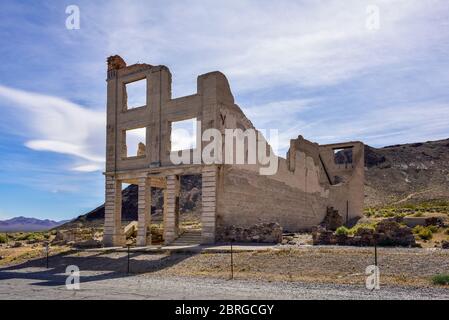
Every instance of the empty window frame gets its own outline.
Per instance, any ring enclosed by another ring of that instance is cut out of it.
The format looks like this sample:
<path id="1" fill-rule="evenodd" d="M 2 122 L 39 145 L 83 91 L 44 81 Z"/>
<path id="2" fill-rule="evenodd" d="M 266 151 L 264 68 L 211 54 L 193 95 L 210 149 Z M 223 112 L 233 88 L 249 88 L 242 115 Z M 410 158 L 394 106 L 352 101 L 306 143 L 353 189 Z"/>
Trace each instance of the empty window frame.
<path id="1" fill-rule="evenodd" d="M 124 96 L 125 100 L 125 110 L 133 109 L 134 108 L 143 107 L 147 105 L 147 80 L 145 79 L 134 81 L 135 82 L 126 83 L 124 88 L 125 92 Z"/>
<path id="2" fill-rule="evenodd" d="M 353 162 L 353 148 L 351 147 L 348 147 L 344 148 L 338 148 L 333 150 L 334 152 L 334 163 L 337 164 L 352 164 Z"/>
<path id="3" fill-rule="evenodd" d="M 124 131 L 124 143 L 123 147 L 122 152 L 123 157 L 127 158 L 132 157 L 144 157 L 146 154 L 146 127 L 128 130 Z"/>
<path id="4" fill-rule="evenodd" d="M 171 134 L 170 138 L 171 144 L 171 151 L 178 151 L 192 149 L 196 149 L 197 131 L 197 118 L 194 118 L 181 121 L 171 122 Z"/>

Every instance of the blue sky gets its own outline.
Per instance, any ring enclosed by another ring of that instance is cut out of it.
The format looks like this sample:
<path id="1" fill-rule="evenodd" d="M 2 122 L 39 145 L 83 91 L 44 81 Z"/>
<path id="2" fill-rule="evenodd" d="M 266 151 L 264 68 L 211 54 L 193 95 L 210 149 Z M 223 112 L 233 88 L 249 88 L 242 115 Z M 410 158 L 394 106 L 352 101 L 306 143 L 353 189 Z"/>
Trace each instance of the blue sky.
<path id="1" fill-rule="evenodd" d="M 223 71 L 228 78 L 237 102 L 259 129 L 279 128 L 281 152 L 285 152 L 289 139 L 301 134 L 306 138 L 320 143 L 359 140 L 374 146 L 449 138 L 449 3 L 445 0 L 325 1 L 114 1 L 15 1 L 1 0 L 0 5 L 0 155 L 0 219 L 21 215 L 55 219 L 68 219 L 83 213 L 102 203 L 104 194 L 103 188 L 106 56 L 119 54 L 130 64 L 138 62 L 168 65 L 173 75 L 173 97 L 195 93 L 197 75 L 215 70 Z M 79 6 L 81 22 L 79 30 L 66 30 L 66 7 L 73 4 Z M 369 5 L 375 5 L 379 10 L 379 28 L 375 30 L 366 27 Z"/>

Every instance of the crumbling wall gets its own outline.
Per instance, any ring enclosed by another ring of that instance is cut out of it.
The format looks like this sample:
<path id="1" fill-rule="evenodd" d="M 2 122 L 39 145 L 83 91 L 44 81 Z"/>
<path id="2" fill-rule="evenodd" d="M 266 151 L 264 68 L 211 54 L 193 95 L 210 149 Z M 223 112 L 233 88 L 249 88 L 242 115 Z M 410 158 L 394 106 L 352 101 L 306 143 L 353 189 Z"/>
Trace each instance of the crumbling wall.
<path id="1" fill-rule="evenodd" d="M 332 183 L 329 187 L 329 194 L 328 205 L 337 209 L 343 218 L 345 223 L 356 217 L 360 217 L 363 213 L 364 203 L 364 146 L 362 142 L 353 142 L 325 145 L 320 145 L 320 155 L 323 167 L 328 173 Z M 334 149 L 349 148 L 352 150 L 352 163 L 336 163 L 335 158 Z"/>
<path id="2" fill-rule="evenodd" d="M 322 221 L 326 212 L 325 201 L 319 193 L 307 193 L 288 185 L 269 176 L 263 176 L 253 171 L 234 168 L 233 166 L 223 166 L 219 173 L 219 184 L 217 192 L 217 226 L 221 227 L 233 225 L 253 225 L 262 222 L 266 223 L 275 222 L 280 224 L 284 230 L 290 232 L 310 229 Z"/>

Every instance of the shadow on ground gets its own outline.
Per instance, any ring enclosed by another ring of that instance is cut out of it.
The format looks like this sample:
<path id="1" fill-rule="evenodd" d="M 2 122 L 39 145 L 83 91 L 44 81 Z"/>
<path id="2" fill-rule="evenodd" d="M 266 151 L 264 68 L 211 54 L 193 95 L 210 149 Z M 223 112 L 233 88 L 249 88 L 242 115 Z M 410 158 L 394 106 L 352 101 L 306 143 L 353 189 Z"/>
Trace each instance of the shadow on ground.
<path id="1" fill-rule="evenodd" d="M 197 253 L 161 253 L 131 252 L 129 259 L 129 273 L 128 270 L 128 256 L 126 252 L 107 252 L 86 254 L 73 252 L 68 252 L 49 257 L 49 268 L 46 270 L 46 258 L 41 258 L 28 261 L 24 263 L 12 266 L 0 268 L 0 280 L 15 279 L 34 279 L 38 281 L 32 285 L 47 286 L 56 286 L 65 285 L 67 277 L 66 270 L 67 266 L 74 265 L 80 269 L 81 281 L 86 282 L 97 281 L 130 276 L 138 274 L 155 272 L 161 270 L 171 267 L 196 254 Z"/>

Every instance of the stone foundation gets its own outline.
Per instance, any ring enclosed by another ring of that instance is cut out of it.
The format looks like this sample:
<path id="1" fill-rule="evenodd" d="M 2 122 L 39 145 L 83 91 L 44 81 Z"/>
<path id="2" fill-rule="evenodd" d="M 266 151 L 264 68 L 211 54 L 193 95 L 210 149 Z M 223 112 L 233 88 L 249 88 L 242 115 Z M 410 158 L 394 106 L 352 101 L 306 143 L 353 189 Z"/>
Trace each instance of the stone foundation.
<path id="1" fill-rule="evenodd" d="M 313 229 L 312 234 L 314 245 L 338 245 L 361 246 L 373 246 L 376 244 L 380 246 L 395 246 L 412 247 L 416 246 L 415 238 L 412 232 L 412 229 L 406 226 L 402 226 L 394 220 L 383 220 L 377 225 L 375 229 L 365 228 L 361 228 L 352 236 L 343 234 L 339 235 L 336 234 L 332 231 L 320 226 Z"/>
<path id="2" fill-rule="evenodd" d="M 277 223 L 262 223 L 254 225 L 247 227 L 241 227 L 233 225 L 221 228 L 218 229 L 217 236 L 217 242 L 234 242 L 247 243 L 251 242 L 260 243 L 278 243 L 282 242 L 282 227 Z"/>

